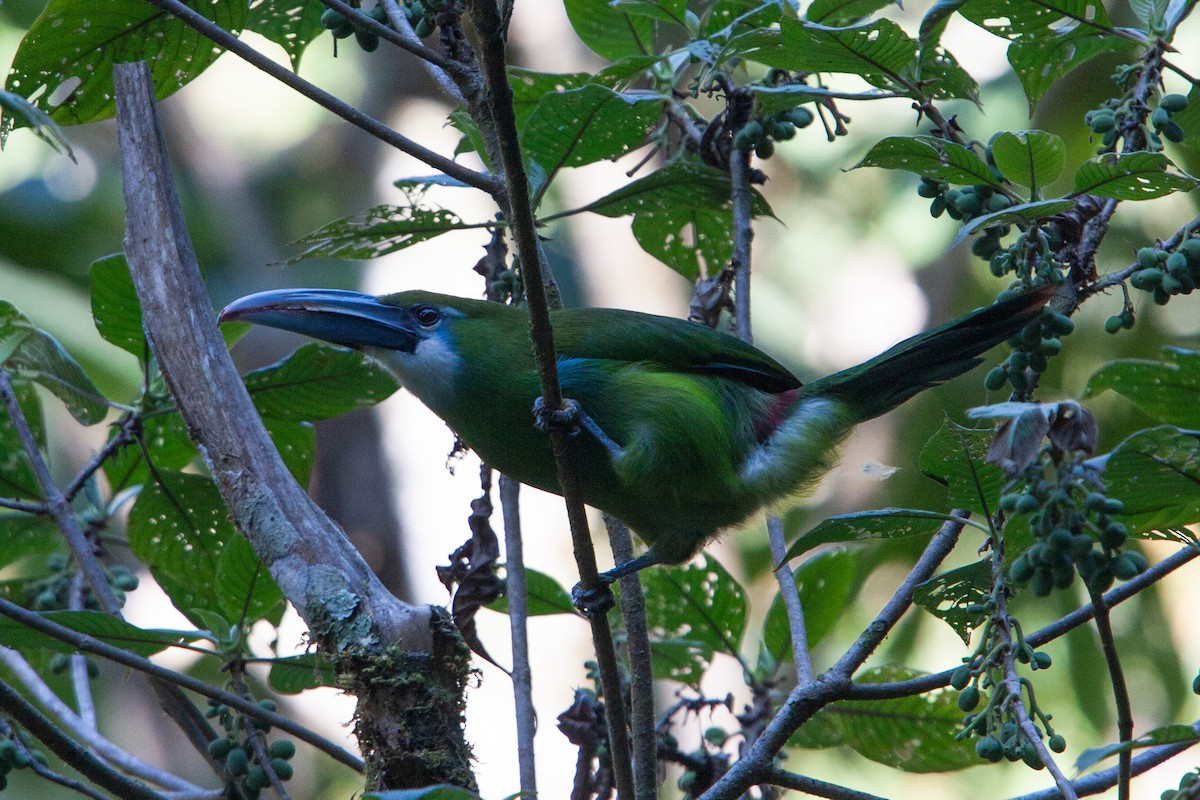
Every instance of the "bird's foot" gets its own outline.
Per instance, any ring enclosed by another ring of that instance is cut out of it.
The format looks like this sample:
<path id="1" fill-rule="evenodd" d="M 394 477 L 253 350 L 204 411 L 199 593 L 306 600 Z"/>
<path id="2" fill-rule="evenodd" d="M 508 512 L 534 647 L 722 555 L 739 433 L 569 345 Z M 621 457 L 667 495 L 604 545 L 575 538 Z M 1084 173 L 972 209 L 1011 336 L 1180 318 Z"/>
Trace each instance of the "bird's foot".
<path id="1" fill-rule="evenodd" d="M 542 397 L 538 397 L 534 402 L 533 412 L 537 429 L 544 432 L 554 429 L 563 429 L 571 436 L 578 436 L 582 431 L 586 431 L 609 452 L 610 456 L 616 458 L 623 454 L 622 448 L 586 413 L 578 402 L 565 397 L 562 409 L 551 409 L 547 407 Z"/>
<path id="2" fill-rule="evenodd" d="M 576 584 L 571 590 L 572 602 L 576 609 L 585 616 L 590 619 L 602 616 L 615 606 L 615 599 L 610 586 L 611 580 L 601 573 L 599 585 L 590 589 L 584 589 L 580 584 Z"/>

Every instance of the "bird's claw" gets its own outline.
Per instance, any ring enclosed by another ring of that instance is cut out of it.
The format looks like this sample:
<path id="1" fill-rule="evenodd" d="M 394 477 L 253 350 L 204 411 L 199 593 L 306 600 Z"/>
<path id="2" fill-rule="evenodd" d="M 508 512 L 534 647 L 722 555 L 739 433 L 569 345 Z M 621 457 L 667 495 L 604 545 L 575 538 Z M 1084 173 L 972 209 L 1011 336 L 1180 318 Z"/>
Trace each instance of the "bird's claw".
<path id="1" fill-rule="evenodd" d="M 605 580 L 605 576 L 601 575 L 599 585 L 590 589 L 584 589 L 580 584 L 576 584 L 571 591 L 572 602 L 576 609 L 590 620 L 604 615 L 615 606 L 615 599 L 608 580 Z"/>
<path id="2" fill-rule="evenodd" d="M 580 420 L 583 415 L 582 409 L 577 401 L 568 398 L 564 398 L 562 408 L 556 409 L 549 408 L 543 398 L 539 396 L 534 403 L 533 411 L 535 426 L 539 431 L 546 432 L 553 430 L 565 430 L 569 436 L 578 436 L 581 430 Z"/>

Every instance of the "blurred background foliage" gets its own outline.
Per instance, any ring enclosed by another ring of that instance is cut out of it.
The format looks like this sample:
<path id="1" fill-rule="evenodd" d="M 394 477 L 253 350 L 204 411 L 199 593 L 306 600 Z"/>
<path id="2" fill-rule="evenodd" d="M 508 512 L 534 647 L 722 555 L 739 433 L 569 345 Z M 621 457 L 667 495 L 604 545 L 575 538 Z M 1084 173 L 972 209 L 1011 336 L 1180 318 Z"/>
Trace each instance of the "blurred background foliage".
<path id="1" fill-rule="evenodd" d="M 948 251 L 955 223 L 931 219 L 911 174 L 885 170 L 848 171 L 882 135 L 912 133 L 918 115 L 902 100 L 842 105 L 851 119 L 848 135 L 828 143 L 814 125 L 767 161 L 765 193 L 780 221 L 761 219 L 756 225 L 754 304 L 756 341 L 803 377 L 855 363 L 910 333 L 989 302 L 1003 286 L 964 245 Z M 429 170 L 395 157 L 368 135 L 332 117 L 225 55 L 214 68 L 160 106 L 186 216 L 216 306 L 250 291 L 292 285 L 363 286 L 365 272 L 350 265 L 316 260 L 285 268 L 297 238 L 332 220 L 399 198 L 390 181 Z M 112 397 L 133 396 L 139 378 L 134 358 L 118 355 L 95 334 L 88 309 L 88 265 L 122 247 L 123 213 L 114 126 L 100 123 L 65 129 L 78 163 L 72 163 L 23 131 L 14 132 L 0 158 L 0 294 L 57 337 Z M 387 457 L 381 424 L 373 410 L 319 424 L 313 491 L 394 591 L 409 600 L 440 603 L 430 561 L 413 548 L 415 538 L 436 537 L 432 552 L 448 552 L 466 536 L 466 505 L 448 507 L 443 529 L 414 531 L 407 509 L 385 499 L 408 480 L 445 481 L 434 453 L 432 475 L 415 476 Z M 786 518 L 795 533 L 834 513 L 892 505 L 945 510 L 944 490 L 917 470 L 917 453 L 948 416 L 962 422 L 962 409 L 987 402 L 981 369 L 860 428 L 843 452 L 843 467 Z M 1003 60 L 1003 43 L 956 21 L 944 40 L 981 84 L 982 109 L 961 100 L 944 104 L 970 136 L 986 141 L 994 131 L 1042 128 L 1065 137 L 1069 164 L 1087 159 L 1095 150 L 1082 116 L 1114 93 L 1110 77 L 1120 59 L 1097 57 L 1058 83 L 1031 114 L 1020 85 Z M 682 315 L 691 286 L 632 245 L 627 219 L 557 222 L 546 229 L 549 252 L 568 305 L 617 305 Z M 386 45 L 372 55 L 343 44 L 335 58 L 327 35 L 305 53 L 300 73 L 416 139 L 449 153 L 457 136 L 439 122 L 450 109 L 413 59 Z M 1121 607 L 1116 623 L 1145 720 L 1178 719 L 1200 652 L 1200 644 L 1179 638 L 1191 614 L 1171 581 Z M 1103 333 L 1102 320 L 1120 309 L 1117 293 L 1085 304 L 1066 349 L 1042 382 L 1041 400 L 1077 397 L 1096 366 L 1116 357 L 1154 357 L 1165 343 L 1196 347 L 1200 327 L 1194 302 L 1155 307 L 1139 295 L 1137 327 L 1114 337 Z M 1092 630 L 1079 629 L 1054 648 L 1056 668 L 1039 677 L 1039 694 L 1064 698 L 1055 722 L 1084 742 L 1104 739 L 1112 725 L 1110 704 L 1096 686 L 1104 671 Z M 544 71 L 596 70 L 600 63 L 571 32 L 558 3 L 516 2 L 511 61 Z M 891 592 L 897 575 L 924 542 L 903 540 L 858 547 L 857 600 L 815 655 L 839 652 Z M 1101 273 L 1129 264 L 1137 248 L 1169 235 L 1197 213 L 1195 193 L 1123 205 L 1101 252 Z M 450 272 L 480 293 L 483 284 L 470 273 L 487 233 L 455 233 L 459 255 L 447 262 L 433 245 L 419 245 L 375 264 L 367 285 L 375 292 L 396 284 L 442 286 Z M 914 613 L 875 659 L 938 670 L 957 663 L 956 638 L 939 621 Z M 751 604 L 761 616 L 771 595 L 766 537 L 755 527 L 724 539 L 716 554 L 733 572 L 757 579 Z M 1087 401 L 1101 421 L 1100 452 L 1153 421 L 1110 394 Z M 602 165 L 567 176 L 544 209 L 569 208 L 599 194 L 591 182 L 620 180 L 637 156 L 616 166 Z M 36 0 L 9 0 L 0 6 L 0 63 L 9 63 L 21 35 L 44 6 Z M 239 346 L 236 355 L 246 369 L 276 360 L 294 347 L 296 339 L 261 331 Z M 97 445 L 94 434 L 64 423 L 52 445 L 63 476 Z M 484 795 L 501 796 L 516 786 L 499 755 L 483 748 L 480 767 Z M 1046 603 L 1018 600 L 1028 630 L 1065 612 L 1080 600 L 1060 591 Z M 920 779 L 928 797 L 978 796 L 971 772 Z M 154 712 L 135 712 L 117 670 L 107 668 L 106 704 L 156 727 Z M 827 759 L 832 772 L 852 764 L 870 780 L 895 780 L 895 774 L 834 751 L 804 757 Z M 553 518 L 543 529 L 527 526 L 531 543 L 553 542 L 565 554 L 565 526 Z M 1019 764 L 988 780 L 1009 795 L 1033 777 Z M 1193 19 L 1180 40 L 1179 64 L 1196 65 L 1200 52 Z M 930 4 L 915 3 L 885 12 L 912 32 Z M 549 680 L 563 709 L 583 667 Z M 1179 166 L 1200 168 L 1196 151 L 1167 145 Z M 311 797 L 329 796 L 331 777 L 311 775 Z M 863 467 L 877 462 L 899 468 L 885 481 Z M 250 36 L 258 48 L 285 62 L 281 48 Z M 1108 8 L 1117 25 L 1131 14 L 1123 2 Z M 555 575 L 566 586 L 574 581 L 565 562 Z M 468 495 L 473 468 L 457 468 Z M 504 683 L 501 674 L 487 669 L 484 683 Z"/>

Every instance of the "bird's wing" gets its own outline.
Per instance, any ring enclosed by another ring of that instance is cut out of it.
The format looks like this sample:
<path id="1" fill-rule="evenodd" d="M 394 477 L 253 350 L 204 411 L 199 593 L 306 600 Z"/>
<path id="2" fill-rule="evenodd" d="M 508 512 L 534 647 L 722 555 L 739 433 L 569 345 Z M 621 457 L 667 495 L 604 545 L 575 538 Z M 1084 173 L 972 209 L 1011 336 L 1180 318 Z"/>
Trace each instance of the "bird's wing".
<path id="1" fill-rule="evenodd" d="M 595 359 L 656 364 L 668 370 L 726 378 L 765 392 L 778 393 L 799 387 L 801 382 L 783 366 L 766 354 L 734 337 L 685 320 L 614 309 L 572 309 L 555 312 L 552 316 L 557 351 L 561 358 Z"/>

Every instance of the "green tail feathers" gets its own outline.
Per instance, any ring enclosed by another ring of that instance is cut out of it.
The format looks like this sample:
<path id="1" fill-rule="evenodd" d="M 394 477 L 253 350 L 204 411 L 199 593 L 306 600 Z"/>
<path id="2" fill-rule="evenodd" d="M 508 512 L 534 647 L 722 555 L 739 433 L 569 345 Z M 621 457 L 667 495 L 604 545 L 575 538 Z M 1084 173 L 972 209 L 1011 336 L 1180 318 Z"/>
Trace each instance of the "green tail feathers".
<path id="1" fill-rule="evenodd" d="M 1038 315 L 1053 293 L 1052 286 L 998 302 L 901 342 L 880 355 L 862 364 L 805 385 L 801 391 L 802 396 L 821 396 L 836 399 L 851 406 L 860 421 L 876 417 L 896 407 L 923 390 L 967 372 L 981 362 L 983 353 L 1015 335 Z"/>

